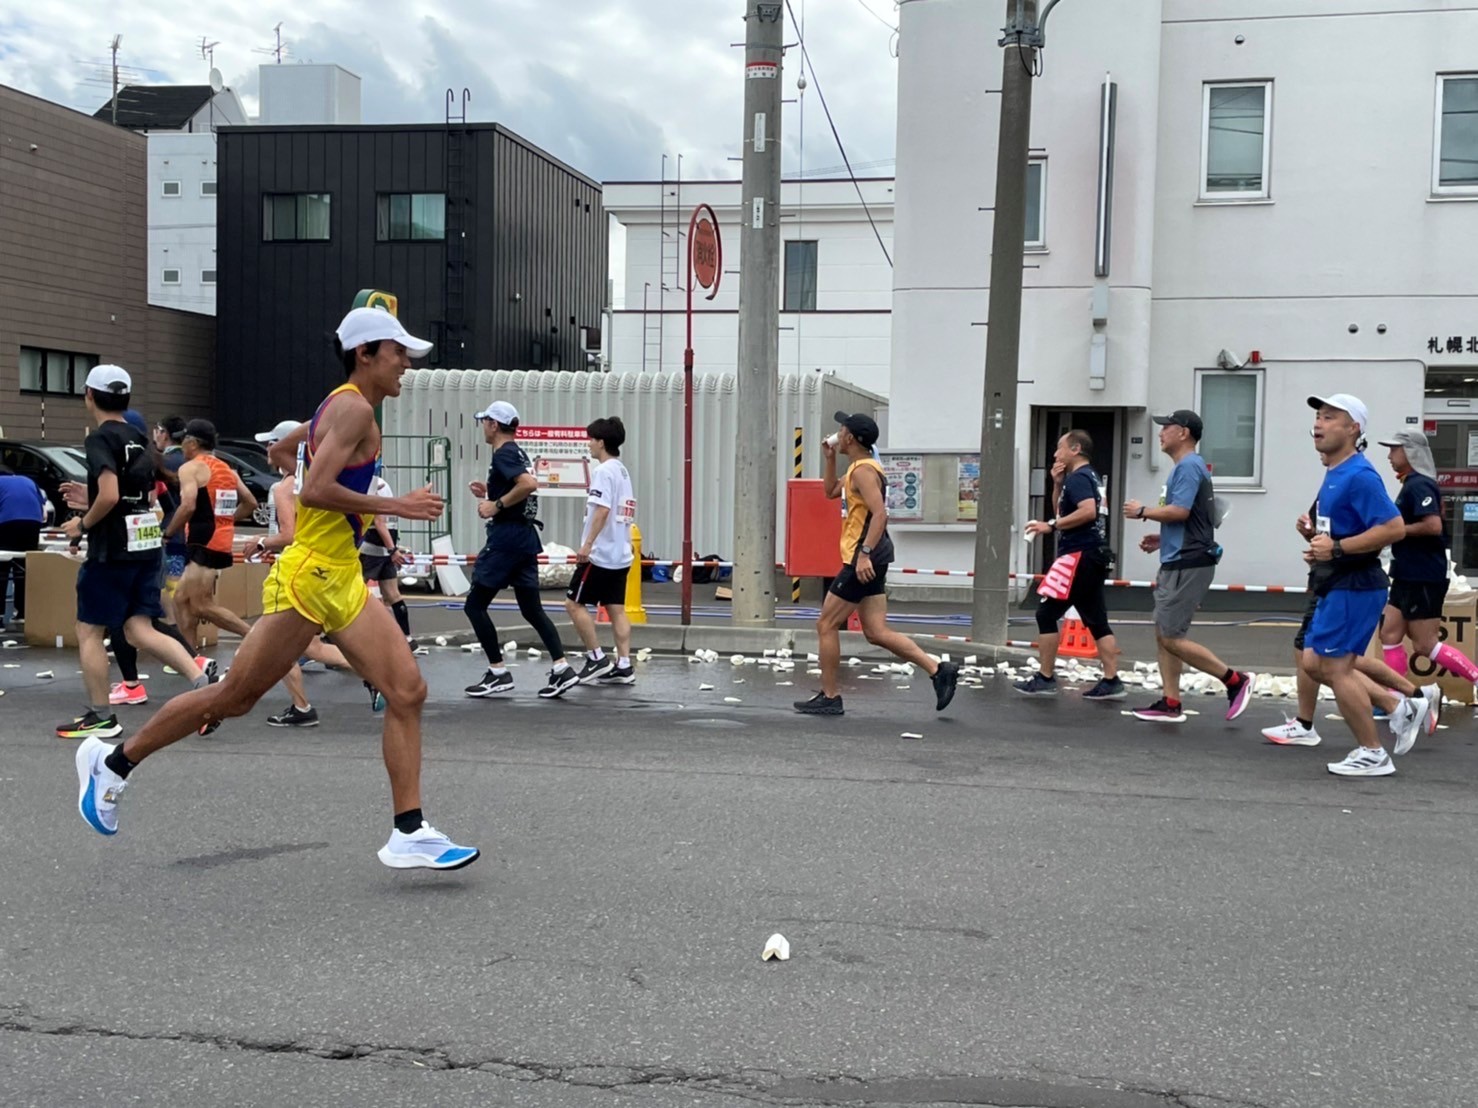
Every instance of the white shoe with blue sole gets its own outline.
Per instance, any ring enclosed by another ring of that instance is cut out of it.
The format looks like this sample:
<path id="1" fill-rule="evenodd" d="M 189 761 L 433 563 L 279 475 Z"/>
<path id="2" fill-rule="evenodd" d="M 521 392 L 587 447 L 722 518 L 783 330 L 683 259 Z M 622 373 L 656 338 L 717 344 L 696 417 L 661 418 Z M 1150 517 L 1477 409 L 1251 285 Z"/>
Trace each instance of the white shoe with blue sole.
<path id="1" fill-rule="evenodd" d="M 82 818 L 98 833 L 109 836 L 117 833 L 117 801 L 126 786 L 126 782 L 105 765 L 105 759 L 114 748 L 97 737 L 88 737 L 78 748 L 75 759 L 80 785 L 78 808 Z"/>
<path id="2" fill-rule="evenodd" d="M 388 842 L 377 854 L 381 862 L 390 868 L 426 868 L 440 870 L 454 870 L 469 865 L 481 856 L 477 848 L 463 847 L 456 844 L 425 822 L 414 833 L 406 834 L 394 829 Z"/>

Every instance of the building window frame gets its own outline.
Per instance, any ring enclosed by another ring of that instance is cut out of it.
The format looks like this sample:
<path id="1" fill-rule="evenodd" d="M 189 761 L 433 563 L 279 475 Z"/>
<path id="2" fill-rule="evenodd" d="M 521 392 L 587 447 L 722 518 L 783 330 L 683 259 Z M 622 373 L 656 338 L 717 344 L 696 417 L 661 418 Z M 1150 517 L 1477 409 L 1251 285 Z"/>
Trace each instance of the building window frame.
<path id="1" fill-rule="evenodd" d="M 782 310 L 786 312 L 813 312 L 817 310 L 819 262 L 819 239 L 786 239 L 783 245 L 782 268 L 783 275 L 782 300 Z M 792 248 L 809 246 L 809 267 L 805 263 L 806 259 L 802 257 L 796 284 L 792 286 L 792 267 L 791 262 Z"/>
<path id="2" fill-rule="evenodd" d="M 332 241 L 332 222 L 333 218 L 332 193 L 325 191 L 304 192 L 263 192 L 262 197 L 262 242 L 267 243 L 326 243 Z M 316 200 L 323 202 L 322 234 L 312 233 L 315 214 L 309 202 Z M 278 217 L 287 214 L 280 203 L 284 199 L 292 201 L 292 231 L 278 225 Z"/>
<path id="3" fill-rule="evenodd" d="M 1274 97 L 1274 82 L 1270 79 L 1231 81 L 1208 81 L 1203 83 L 1200 170 L 1198 189 L 1199 200 L 1204 203 L 1263 201 L 1271 199 L 1270 182 L 1271 160 L 1271 131 Z M 1263 90 L 1262 151 L 1260 174 L 1260 186 L 1256 189 L 1211 189 L 1208 182 L 1211 144 L 1211 105 L 1213 90 L 1259 88 Z"/>
<path id="4" fill-rule="evenodd" d="M 1214 438 L 1210 440 L 1210 453 L 1204 448 L 1200 451 L 1212 467 L 1214 480 L 1218 488 L 1231 488 L 1254 489 L 1262 487 L 1264 451 L 1266 376 L 1264 369 L 1243 368 L 1235 370 L 1219 369 L 1196 369 L 1195 374 L 1195 388 L 1194 409 L 1202 415 L 1203 420 L 1210 422 L 1205 387 L 1208 380 L 1224 378 L 1253 381 L 1255 389 L 1252 414 L 1251 473 L 1247 474 L 1228 472 L 1225 464 L 1217 468 Z"/>
<path id="5" fill-rule="evenodd" d="M 168 267 L 161 270 L 161 283 L 165 285 L 176 286 L 181 284 L 181 270 L 176 267 Z"/>
<path id="6" fill-rule="evenodd" d="M 85 393 L 85 383 L 88 372 L 100 362 L 100 355 L 64 351 L 21 345 L 19 349 L 19 393 L 31 395 L 62 396 L 77 397 Z M 54 385 L 52 379 L 53 371 L 63 373 L 66 379 Z M 32 384 L 27 384 L 27 375 L 32 376 Z M 65 360 L 65 368 L 60 364 Z"/>
<path id="7" fill-rule="evenodd" d="M 200 271 L 200 279 L 202 284 L 207 285 L 214 285 L 217 283 L 218 271 L 215 269 L 204 269 Z"/>
<path id="8" fill-rule="evenodd" d="M 165 198 L 169 198 L 173 199 L 182 197 L 182 182 L 178 180 L 163 180 L 161 183 L 161 196 Z"/>
<path id="9" fill-rule="evenodd" d="M 1475 183 L 1443 185 L 1442 180 L 1444 111 L 1448 81 L 1460 81 L 1478 83 L 1478 72 L 1437 73 L 1434 114 L 1433 151 L 1431 186 L 1433 196 L 1450 197 L 1478 197 L 1478 166 L 1474 170 Z"/>
<path id="10" fill-rule="evenodd" d="M 1037 223 L 1035 236 L 1029 222 L 1024 232 L 1024 250 L 1031 252 L 1046 252 L 1048 248 L 1046 234 L 1048 162 L 1047 155 L 1030 155 L 1028 165 L 1027 196 L 1032 194 L 1031 175 L 1034 168 L 1039 170 L 1037 190 Z"/>
<path id="11" fill-rule="evenodd" d="M 213 199 L 217 196 L 218 188 L 218 183 L 214 180 L 200 182 L 200 196 Z"/>
<path id="12" fill-rule="evenodd" d="M 446 194 L 442 192 L 419 193 L 378 193 L 376 199 L 376 241 L 384 243 L 425 242 L 444 242 L 446 238 Z"/>

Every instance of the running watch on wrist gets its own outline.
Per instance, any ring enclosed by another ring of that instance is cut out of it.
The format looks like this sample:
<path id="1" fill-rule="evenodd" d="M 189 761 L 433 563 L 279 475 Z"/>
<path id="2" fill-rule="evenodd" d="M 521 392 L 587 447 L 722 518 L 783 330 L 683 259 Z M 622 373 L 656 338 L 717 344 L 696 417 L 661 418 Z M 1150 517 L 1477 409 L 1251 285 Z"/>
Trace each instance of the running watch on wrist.
<path id="1" fill-rule="evenodd" d="M 1143 520 L 1146 515 L 1146 506 L 1141 504 L 1138 514 L 1137 518 Z"/>
<path id="2" fill-rule="evenodd" d="M 873 551 L 873 547 L 865 544 L 860 546 L 861 553 L 870 557 Z"/>
<path id="3" fill-rule="evenodd" d="M 1334 540 L 1331 549 L 1332 557 L 1337 558 L 1343 557 L 1344 552 L 1343 551 L 1341 540 Z"/>

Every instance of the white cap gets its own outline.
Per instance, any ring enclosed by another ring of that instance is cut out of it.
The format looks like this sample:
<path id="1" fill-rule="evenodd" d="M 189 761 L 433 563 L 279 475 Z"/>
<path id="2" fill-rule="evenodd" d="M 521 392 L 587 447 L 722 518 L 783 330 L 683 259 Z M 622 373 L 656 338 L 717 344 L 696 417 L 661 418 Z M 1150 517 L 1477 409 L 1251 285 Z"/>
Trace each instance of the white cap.
<path id="1" fill-rule="evenodd" d="M 1347 412 L 1362 433 L 1367 429 L 1369 421 L 1367 409 L 1361 400 L 1349 394 L 1335 393 L 1326 397 L 1308 396 L 1308 405 L 1314 409 L 1327 406 Z"/>
<path id="2" fill-rule="evenodd" d="M 284 420 L 269 431 L 257 434 L 253 437 L 258 443 L 271 444 L 281 441 L 294 431 L 301 425 L 300 421 Z"/>
<path id="3" fill-rule="evenodd" d="M 131 394 L 131 377 L 122 367 L 111 364 L 100 364 L 90 369 L 85 382 L 85 388 L 116 394 Z"/>
<path id="4" fill-rule="evenodd" d="M 513 405 L 505 401 L 497 401 L 488 406 L 485 410 L 478 412 L 474 418 L 481 420 L 487 419 L 506 426 L 516 424 L 520 419 L 519 414 Z"/>
<path id="5" fill-rule="evenodd" d="M 344 317 L 336 332 L 341 344 L 346 351 L 367 343 L 386 340 L 396 341 L 405 347 L 412 357 L 424 357 L 432 348 L 432 343 L 410 335 L 395 316 L 380 308 L 354 308 Z"/>

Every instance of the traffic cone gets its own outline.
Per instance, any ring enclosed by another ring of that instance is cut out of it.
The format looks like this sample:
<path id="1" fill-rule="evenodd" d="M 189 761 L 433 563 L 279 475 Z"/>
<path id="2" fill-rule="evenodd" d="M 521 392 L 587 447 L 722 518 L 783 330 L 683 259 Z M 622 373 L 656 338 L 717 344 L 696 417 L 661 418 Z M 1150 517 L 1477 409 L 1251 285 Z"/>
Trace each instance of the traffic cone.
<path id="1" fill-rule="evenodd" d="M 862 632 L 863 629 L 860 621 L 860 617 L 858 612 L 854 610 L 849 616 L 846 627 L 848 631 Z"/>
<path id="2" fill-rule="evenodd" d="M 597 615 L 596 622 L 599 624 L 610 624 L 610 619 L 605 606 L 602 604 L 597 606 Z"/>
<path id="3" fill-rule="evenodd" d="M 1098 658 L 1098 652 L 1092 635 L 1078 619 L 1065 619 L 1061 629 L 1057 656 L 1079 658 Z"/>

